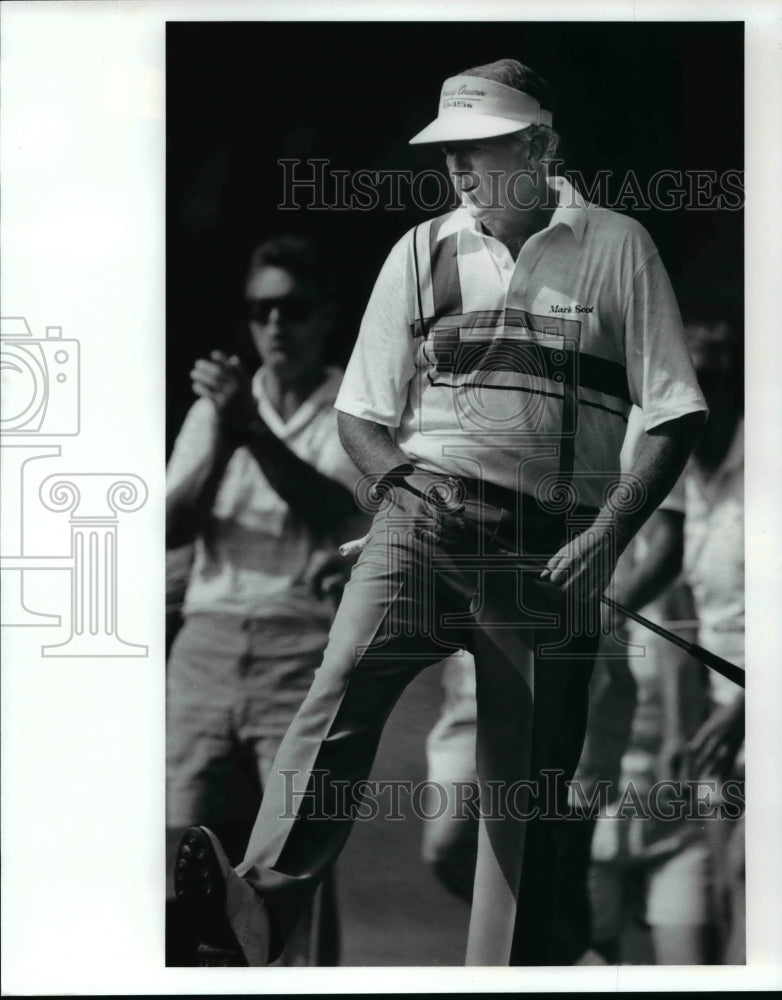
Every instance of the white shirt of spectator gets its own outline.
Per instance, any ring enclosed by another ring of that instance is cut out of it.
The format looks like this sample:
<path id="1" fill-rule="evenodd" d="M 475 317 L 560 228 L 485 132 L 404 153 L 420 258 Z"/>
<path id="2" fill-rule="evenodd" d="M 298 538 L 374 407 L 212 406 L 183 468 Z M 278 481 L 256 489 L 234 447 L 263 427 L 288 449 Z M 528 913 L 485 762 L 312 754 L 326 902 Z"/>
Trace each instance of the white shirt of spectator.
<path id="1" fill-rule="evenodd" d="M 202 536 L 197 540 L 194 563 L 184 603 L 184 615 L 200 611 L 235 614 L 269 619 L 294 618 L 304 625 L 309 619 L 326 628 L 334 612 L 329 602 L 315 599 L 304 579 L 309 562 L 318 543 L 304 523 L 292 513 L 283 499 L 274 491 L 248 448 L 238 447 L 230 459 L 216 497 L 209 529 L 209 545 Z M 326 378 L 286 423 L 282 420 L 266 394 L 262 367 L 252 381 L 260 415 L 271 431 L 297 456 L 352 491 L 361 476 L 339 443 L 333 404 L 341 379 L 342 371 L 329 367 Z M 201 398 L 191 407 L 177 439 L 166 473 L 170 481 L 186 474 L 189 466 L 203 456 L 204 440 L 217 433 L 212 402 Z M 334 545 L 344 540 L 345 527 L 335 523 Z"/>

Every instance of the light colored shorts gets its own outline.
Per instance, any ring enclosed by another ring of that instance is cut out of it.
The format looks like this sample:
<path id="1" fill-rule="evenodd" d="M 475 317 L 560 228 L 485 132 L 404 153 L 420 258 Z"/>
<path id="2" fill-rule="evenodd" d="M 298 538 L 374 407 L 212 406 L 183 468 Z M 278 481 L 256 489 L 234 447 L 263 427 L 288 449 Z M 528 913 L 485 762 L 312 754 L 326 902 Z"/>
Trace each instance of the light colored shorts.
<path id="1" fill-rule="evenodd" d="M 651 866 L 631 866 L 610 862 L 594 862 L 588 875 L 593 917 L 593 940 L 599 943 L 616 939 L 621 935 L 628 919 L 635 915 L 643 918 L 648 925 L 660 927 L 691 926 L 706 926 L 711 922 L 710 909 L 711 875 L 710 855 L 706 843 L 698 842 L 685 846 L 676 854 Z"/>
<path id="2" fill-rule="evenodd" d="M 262 622 L 237 616 L 196 614 L 187 618 L 172 647 L 168 665 L 166 765 L 167 769 L 167 826 L 253 822 L 263 790 L 281 739 L 310 686 L 327 638 L 323 630 L 308 636 L 306 625 L 297 621 L 295 633 L 289 623 Z"/>

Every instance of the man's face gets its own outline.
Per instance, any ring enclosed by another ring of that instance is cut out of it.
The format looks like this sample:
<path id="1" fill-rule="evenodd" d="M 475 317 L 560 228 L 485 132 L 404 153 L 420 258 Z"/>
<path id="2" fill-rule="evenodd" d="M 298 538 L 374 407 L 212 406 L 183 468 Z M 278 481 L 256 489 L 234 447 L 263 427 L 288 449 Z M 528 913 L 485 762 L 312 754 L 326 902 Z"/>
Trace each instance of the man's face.
<path id="1" fill-rule="evenodd" d="M 322 363 L 322 347 L 330 326 L 324 307 L 312 288 L 284 268 L 268 266 L 251 274 L 246 287 L 246 297 L 252 338 L 264 366 L 280 378 L 289 383 L 304 380 L 315 372 Z"/>
<path id="2" fill-rule="evenodd" d="M 464 208 L 480 222 L 537 205 L 535 177 L 531 176 L 526 141 L 514 135 L 495 138 L 445 144 L 441 146 L 452 182 Z"/>

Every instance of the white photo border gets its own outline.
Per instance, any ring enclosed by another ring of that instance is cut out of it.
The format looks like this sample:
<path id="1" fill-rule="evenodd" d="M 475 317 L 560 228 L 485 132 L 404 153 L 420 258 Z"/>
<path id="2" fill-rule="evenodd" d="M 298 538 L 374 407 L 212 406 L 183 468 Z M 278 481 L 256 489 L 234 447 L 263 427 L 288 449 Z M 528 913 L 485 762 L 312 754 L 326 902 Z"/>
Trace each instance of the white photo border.
<path id="1" fill-rule="evenodd" d="M 780 170 L 782 4 L 770 2 L 549 2 L 536 4 L 456 2 L 301 3 L 188 0 L 56 0 L 47 4 L 10 0 L 3 3 L 1 171 L 4 193 L 1 225 L 3 315 L 24 316 L 36 338 L 53 325 L 81 343 L 82 433 L 58 442 L 69 472 L 140 476 L 148 492 L 145 504 L 116 516 L 121 566 L 117 598 L 125 644 L 148 647 L 146 655 L 60 659 L 41 656 L 39 629 L 3 629 L 2 724 L 3 912 L 3 993 L 66 995 L 268 993 L 763 990 L 780 986 L 782 812 L 774 789 L 782 763 L 779 601 L 780 421 L 776 335 L 782 267 L 777 192 Z M 745 21 L 746 71 L 746 183 L 747 449 L 747 656 L 751 675 L 766 674 L 748 689 L 748 963 L 746 967 L 608 967 L 552 969 L 182 969 L 164 967 L 163 900 L 164 579 L 163 552 L 165 353 L 165 23 L 174 20 L 367 20 L 599 20 Z M 67 558 L 57 513 L 39 526 L 47 557 Z"/>

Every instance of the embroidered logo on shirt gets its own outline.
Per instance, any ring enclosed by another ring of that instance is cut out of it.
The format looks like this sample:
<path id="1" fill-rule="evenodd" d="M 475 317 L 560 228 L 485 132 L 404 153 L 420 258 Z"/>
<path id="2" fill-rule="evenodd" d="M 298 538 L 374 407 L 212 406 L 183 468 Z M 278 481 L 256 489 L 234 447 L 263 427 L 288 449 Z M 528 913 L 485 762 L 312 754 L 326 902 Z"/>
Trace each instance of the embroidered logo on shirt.
<path id="1" fill-rule="evenodd" d="M 586 306 L 578 304 L 566 305 L 567 306 L 555 304 L 550 307 L 550 314 L 574 314 L 593 313 L 594 309 L 594 305 Z"/>

